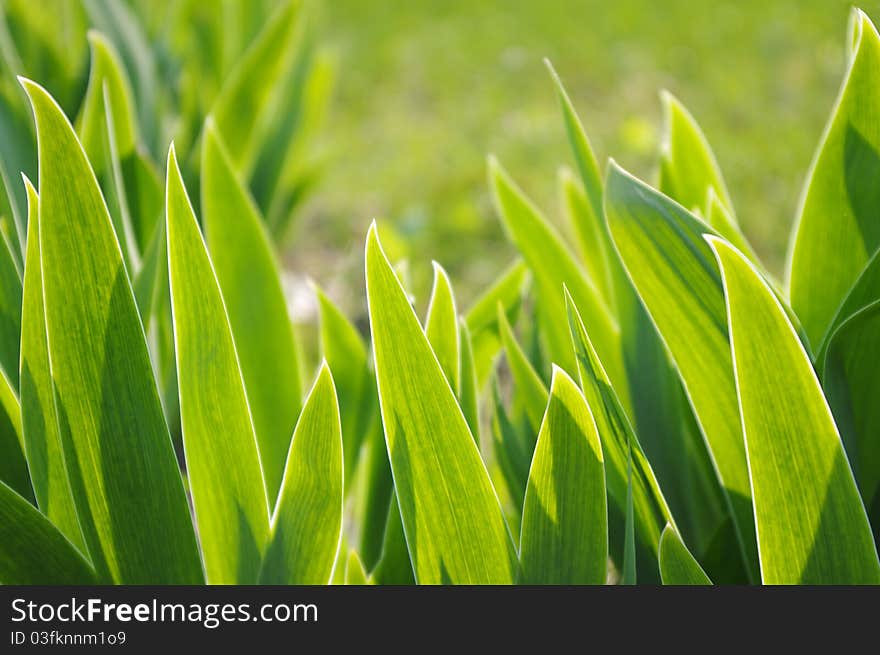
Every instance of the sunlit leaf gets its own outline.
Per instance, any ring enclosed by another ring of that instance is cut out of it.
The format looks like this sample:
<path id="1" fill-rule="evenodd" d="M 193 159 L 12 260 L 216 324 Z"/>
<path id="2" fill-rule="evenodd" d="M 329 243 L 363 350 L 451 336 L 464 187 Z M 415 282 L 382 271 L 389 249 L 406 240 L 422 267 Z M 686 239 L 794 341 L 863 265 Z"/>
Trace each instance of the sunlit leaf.
<path id="1" fill-rule="evenodd" d="M 433 262 L 434 281 L 425 322 L 425 333 L 451 387 L 455 394 L 459 394 L 460 376 L 460 352 L 461 348 L 456 304 L 450 280 L 444 269 L 438 263 Z"/>
<path id="2" fill-rule="evenodd" d="M 660 539 L 659 558 L 659 565 L 661 577 L 664 585 L 711 585 L 712 583 L 700 565 L 687 548 L 679 535 L 671 525 L 667 525 L 664 529 Z"/>

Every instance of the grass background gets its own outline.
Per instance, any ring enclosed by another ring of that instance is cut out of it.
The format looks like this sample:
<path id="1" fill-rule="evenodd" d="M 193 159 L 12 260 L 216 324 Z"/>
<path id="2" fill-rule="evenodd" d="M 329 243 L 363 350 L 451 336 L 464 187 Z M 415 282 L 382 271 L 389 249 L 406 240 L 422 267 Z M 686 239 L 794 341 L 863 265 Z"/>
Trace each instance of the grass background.
<path id="1" fill-rule="evenodd" d="M 486 185 L 485 158 L 492 151 L 554 221 L 559 217 L 556 176 L 560 164 L 573 166 L 554 91 L 542 59 L 549 57 L 564 80 L 585 123 L 600 161 L 612 156 L 634 173 L 652 180 L 661 121 L 658 89 L 668 88 L 686 104 L 700 122 L 719 159 L 745 231 L 773 272 L 782 273 L 789 232 L 802 184 L 844 72 L 848 2 L 836 0 L 748 0 L 694 3 L 688 0 L 540 1 L 493 0 L 387 1 L 334 0 L 321 6 L 317 32 L 336 61 L 335 92 L 320 141 L 329 165 L 292 238 L 287 263 L 293 270 L 310 272 L 345 304 L 362 302 L 362 241 L 371 219 L 382 218 L 402 236 L 397 255 L 410 255 L 414 286 L 424 303 L 430 283 L 432 258 L 447 266 L 463 306 L 514 256 L 492 208 Z M 880 20 L 880 2 L 861 5 L 876 20 Z"/>

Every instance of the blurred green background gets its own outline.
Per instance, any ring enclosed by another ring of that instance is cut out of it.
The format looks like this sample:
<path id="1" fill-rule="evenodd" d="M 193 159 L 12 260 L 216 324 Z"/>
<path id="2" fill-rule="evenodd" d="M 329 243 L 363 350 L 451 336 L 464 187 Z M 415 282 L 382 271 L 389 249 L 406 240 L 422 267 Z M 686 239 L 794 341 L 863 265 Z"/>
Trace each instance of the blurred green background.
<path id="1" fill-rule="evenodd" d="M 556 177 L 561 165 L 572 165 L 555 91 L 542 59 L 549 57 L 564 81 L 587 128 L 600 162 L 611 156 L 642 178 L 653 179 L 661 120 L 658 90 L 668 88 L 689 108 L 701 124 L 718 157 L 744 229 L 771 271 L 782 274 L 789 231 L 804 178 L 843 75 L 849 3 L 843 0 L 727 0 L 719 2 L 628 0 L 547 0 L 526 2 L 513 0 L 305 0 L 311 41 L 323 74 L 315 79 L 330 88 L 328 108 L 300 148 L 308 192 L 281 244 L 297 319 L 308 321 L 313 310 L 304 277 L 313 276 L 350 314 L 363 316 L 362 247 L 369 221 L 379 218 L 394 258 L 408 257 L 419 308 L 425 308 L 433 258 L 449 270 L 463 307 L 514 257 L 492 208 L 486 182 L 486 155 L 492 151 L 553 221 L 560 217 Z M 27 128 L 31 118 L 12 74 L 22 72 L 47 85 L 71 117 L 76 115 L 88 75 L 87 27 L 106 27 L 95 16 L 123 19 L 113 35 L 125 58 L 134 33 L 140 31 L 155 62 L 156 90 L 134 87 L 139 96 L 157 97 L 141 114 L 152 159 L 161 163 L 172 136 L 181 152 L 196 146 L 202 119 L 243 52 L 280 3 L 276 0 L 0 0 L 7 21 L 0 33 L 0 58 L 12 72 L 1 77 L 1 88 Z M 7 128 L 1 135 L 7 150 L 27 132 Z M 862 6 L 875 19 L 880 18 L 880 0 Z M 197 185 L 196 157 L 190 157 L 192 186 Z M 129 75 L 141 64 L 128 52 Z"/>
<path id="2" fill-rule="evenodd" d="M 321 138 L 330 157 L 322 181 L 294 235 L 287 264 L 329 282 L 332 275 L 359 282 L 362 238 L 372 217 L 386 218 L 409 242 L 414 286 L 425 295 L 433 258 L 445 264 L 465 304 L 513 255 L 491 206 L 485 179 L 485 155 L 492 151 L 553 220 L 559 217 L 556 176 L 560 164 L 573 165 L 551 80 L 541 60 L 548 56 L 565 82 L 587 128 L 600 162 L 611 156 L 640 176 L 653 178 L 661 117 L 658 90 L 666 87 L 681 99 L 701 124 L 719 159 L 744 229 L 773 272 L 782 273 L 790 225 L 797 207 L 801 186 L 843 76 L 849 2 L 834 0 L 745 0 L 716 2 L 621 0 L 546 0 L 529 2 L 492 0 L 398 1 L 333 0 L 322 7 L 319 36 L 337 59 L 336 87 Z M 876 21 L 880 15 L 880 2 L 861 5 Z M 351 290 L 352 301 L 363 296 L 360 283 Z"/>

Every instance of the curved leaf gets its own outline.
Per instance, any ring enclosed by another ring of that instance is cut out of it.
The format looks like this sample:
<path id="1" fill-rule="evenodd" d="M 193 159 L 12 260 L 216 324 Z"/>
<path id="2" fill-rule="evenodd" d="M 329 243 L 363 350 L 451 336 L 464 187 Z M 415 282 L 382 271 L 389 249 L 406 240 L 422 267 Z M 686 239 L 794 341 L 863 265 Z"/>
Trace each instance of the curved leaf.
<path id="1" fill-rule="evenodd" d="M 95 573 L 91 566 L 81 554 L 49 520 L 28 502 L 0 481 L 0 582 L 9 585 L 80 585 L 96 583 Z"/>
<path id="2" fill-rule="evenodd" d="M 595 424 L 583 395 L 569 376 L 558 367 L 554 367 L 549 400 L 537 442 L 526 489 L 523 511 L 520 551 L 520 582 L 526 584 L 601 584 L 605 582 L 608 550 L 607 511 L 603 455 Z"/>
<path id="3" fill-rule="evenodd" d="M 196 583 L 203 579 L 185 493 L 160 403 L 141 323 L 110 218 L 93 172 L 69 122 L 51 96 L 38 84 L 22 79 L 36 118 L 39 156 L 40 206 L 39 232 L 49 355 L 65 461 L 87 549 L 100 579 L 120 583 Z"/>
<path id="4" fill-rule="evenodd" d="M 50 369 L 44 307 L 39 230 L 39 200 L 36 191 L 28 178 L 24 178 L 28 200 L 28 232 L 22 313 L 21 362 L 21 412 L 24 447 L 37 505 L 45 516 L 79 549 L 86 552 L 64 459 L 55 408 L 54 389 Z"/>
<path id="5" fill-rule="evenodd" d="M 461 348 L 456 305 L 451 283 L 446 272 L 437 262 L 433 262 L 434 276 L 433 287 L 425 321 L 425 333 L 452 389 L 458 395 L 460 387 L 460 354 Z"/>
<path id="6" fill-rule="evenodd" d="M 182 430 L 189 482 L 208 583 L 213 584 L 256 584 L 269 529 L 269 511 L 257 443 L 231 330 L 220 289 L 181 176 L 173 147 L 169 151 L 166 182 L 167 246 Z"/>
<path id="7" fill-rule="evenodd" d="M 703 239 L 703 234 L 712 234 L 713 230 L 675 202 L 643 183 L 613 163 L 609 167 L 606 188 L 606 217 L 622 261 L 642 301 L 674 361 L 701 429 L 733 515 L 742 552 L 751 577 L 756 576 L 758 565 L 745 450 L 738 421 L 738 402 L 735 388 L 720 275 L 710 249 Z"/>
<path id="8" fill-rule="evenodd" d="M 664 585 L 712 585 L 711 581 L 702 568 L 687 548 L 679 535 L 671 525 L 667 525 L 664 529 L 660 539 L 659 558 L 659 566 L 662 581 Z"/>
<path id="9" fill-rule="evenodd" d="M 880 201 L 880 123 L 875 119 L 880 113 L 880 36 L 867 16 L 859 10 L 854 10 L 850 22 L 852 50 L 845 79 L 809 173 L 796 223 L 789 264 L 789 288 L 792 307 L 800 319 L 812 346 L 817 347 L 826 333 L 837 309 L 866 263 L 880 245 L 880 221 L 876 212 Z"/>
<path id="10" fill-rule="evenodd" d="M 461 583 L 511 583 L 515 574 L 516 554 L 494 489 L 455 397 L 409 303 L 406 295 L 380 246 L 374 223 L 367 238 L 366 251 L 367 294 L 382 418 L 407 543 L 417 581 L 421 584 Z"/>
<path id="11" fill-rule="evenodd" d="M 719 263 L 724 285 L 736 381 L 753 494 L 762 579 L 766 584 L 880 584 L 880 564 L 868 521 L 835 424 L 806 352 L 773 292 L 744 256 L 719 238 L 707 237 Z"/>
<path id="12" fill-rule="evenodd" d="M 272 532 L 263 563 L 260 578 L 260 584 L 329 584 L 341 541 L 343 510 L 343 449 L 339 409 L 334 382 L 329 367 L 324 363 L 321 368 L 316 381 L 305 403 L 294 433 L 287 459 L 280 495 L 272 517 Z"/>

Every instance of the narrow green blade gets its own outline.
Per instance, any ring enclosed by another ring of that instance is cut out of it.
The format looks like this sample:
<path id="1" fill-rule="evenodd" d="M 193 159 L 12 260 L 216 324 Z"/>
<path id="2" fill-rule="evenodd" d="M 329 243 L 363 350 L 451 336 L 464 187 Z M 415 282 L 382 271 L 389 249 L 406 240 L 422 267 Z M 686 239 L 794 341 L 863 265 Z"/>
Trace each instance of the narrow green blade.
<path id="1" fill-rule="evenodd" d="M 14 251 L 10 249 L 8 240 L 4 238 L 0 244 L 0 367 L 7 376 L 15 389 L 19 389 L 19 370 L 21 328 L 22 320 L 22 279 Z"/>
<path id="2" fill-rule="evenodd" d="M 120 583 L 197 583 L 203 579 L 185 493 L 157 392 L 144 335 L 111 221 L 94 175 L 73 130 L 59 106 L 41 86 L 22 79 L 36 118 L 40 169 L 39 232 L 49 354 L 65 460 L 86 545 L 100 579 Z"/>
<path id="3" fill-rule="evenodd" d="M 741 416 L 748 457 L 763 583 L 773 584 L 880 584 L 880 565 L 866 514 L 835 424 L 806 352 L 771 289 L 744 256 L 719 238 L 707 237 L 722 270 Z"/>
<path id="4" fill-rule="evenodd" d="M 73 585 L 96 584 L 95 573 L 88 561 L 81 554 L 49 520 L 28 502 L 0 481 L 0 583 L 8 585 Z"/>
<path id="5" fill-rule="evenodd" d="M 607 511 L 603 455 L 595 424 L 583 395 L 571 378 L 558 367 L 554 367 L 549 400 L 535 450 L 524 501 L 520 547 L 520 582 L 526 584 L 603 584 L 606 578 L 608 548 Z"/>
<path id="6" fill-rule="evenodd" d="M 517 396 L 522 402 L 527 416 L 536 436 L 544 419 L 544 415 L 548 400 L 548 391 L 541 378 L 535 370 L 517 341 L 500 305 L 498 311 L 498 324 L 508 364 L 512 375 Z"/>
<path id="7" fill-rule="evenodd" d="M 623 561 L 621 579 L 621 585 L 635 585 L 637 581 L 637 570 L 635 536 L 635 524 L 632 469 L 633 465 L 631 444 L 628 444 L 627 455 L 627 489 L 625 513 L 625 528 Z"/>
<path id="8" fill-rule="evenodd" d="M 65 465 L 55 408 L 53 384 L 49 366 L 49 358 L 44 308 L 39 229 L 39 200 L 36 191 L 28 178 L 24 178 L 28 200 L 28 232 L 22 313 L 21 357 L 21 410 L 24 447 L 37 505 L 45 516 L 63 533 L 68 540 L 83 552 L 87 554 Z"/>
<path id="9" fill-rule="evenodd" d="M 635 178 L 613 163 L 609 167 L 606 188 L 606 218 L 623 263 L 661 338 L 672 356 L 705 439 L 715 468 L 731 508 L 744 558 L 751 577 L 757 577 L 758 567 L 746 456 L 738 420 L 738 408 L 720 275 L 710 249 L 703 239 L 703 234 L 713 234 L 712 229 L 678 204 Z"/>
<path id="10" fill-rule="evenodd" d="M 494 159 L 489 164 L 490 180 L 499 213 L 509 234 L 534 274 L 542 307 L 546 314 L 545 328 L 552 359 L 568 371 L 575 371 L 565 320 L 565 308 L 562 295 L 563 284 L 568 286 L 579 309 L 592 326 L 596 345 L 625 407 L 630 407 L 627 379 L 620 342 L 619 328 L 594 282 L 587 278 L 558 234 Z"/>
<path id="11" fill-rule="evenodd" d="M 707 211 L 706 201 L 711 188 L 729 214 L 733 218 L 733 205 L 715 156 L 707 140 L 695 119 L 679 100 L 666 90 L 660 93 L 664 116 L 663 142 L 661 146 L 659 190 L 686 208 L 699 207 L 703 213 Z M 709 223 L 724 236 L 729 237 L 717 225 Z M 731 222 L 735 227 L 735 219 Z"/>
<path id="12" fill-rule="evenodd" d="M 238 176 L 214 123 L 208 119 L 203 135 L 202 164 L 202 208 L 206 239 L 227 310 L 259 446 L 268 495 L 272 503 L 277 498 L 292 433 L 299 413 L 301 398 L 296 347 L 293 330 L 280 280 L 280 269 L 258 210 Z"/>
<path id="13" fill-rule="evenodd" d="M 800 319 L 813 349 L 821 342 L 838 308 L 867 261 L 880 245 L 880 225 L 876 213 L 880 200 L 880 121 L 875 120 L 880 113 L 880 37 L 868 17 L 862 11 L 854 10 L 850 22 L 850 42 L 852 46 L 847 73 L 809 174 L 795 228 L 789 264 L 789 289 L 792 306 Z"/>
<path id="14" fill-rule="evenodd" d="M 509 321 L 514 322 L 518 316 L 524 288 L 528 278 L 528 266 L 519 259 L 507 269 L 471 306 L 464 317 L 471 333 L 475 367 L 478 383 L 481 387 L 488 378 L 501 346 L 497 321 L 497 307 L 500 302 Z"/>
<path id="15" fill-rule="evenodd" d="M 664 585 L 711 585 L 712 583 L 700 565 L 687 548 L 681 538 L 672 526 L 667 524 L 661 536 L 659 554 L 659 566 L 662 581 Z"/>
<path id="16" fill-rule="evenodd" d="M 405 292 L 381 248 L 374 224 L 367 238 L 366 259 L 367 294 L 382 418 L 405 534 L 417 581 L 421 584 L 463 583 L 512 583 L 515 574 L 516 554 L 497 496 L 455 397 L 409 303 Z"/>
<path id="17" fill-rule="evenodd" d="M 341 542 L 343 510 L 343 449 L 339 409 L 334 382 L 329 367 L 324 363 L 298 420 L 290 447 L 278 502 L 272 517 L 272 533 L 263 563 L 260 578 L 261 584 L 328 584 Z"/>
<path id="18" fill-rule="evenodd" d="M 374 377 L 370 367 L 366 345 L 356 328 L 320 288 L 315 287 L 320 317 L 320 339 L 322 352 L 333 374 L 342 416 L 343 449 L 345 457 L 346 494 L 351 491 L 348 481 L 352 480 L 362 445 L 378 423 L 378 411 Z M 386 451 L 382 442 L 382 456 Z"/>
<path id="19" fill-rule="evenodd" d="M 434 280 L 425 323 L 425 333 L 452 389 L 458 395 L 460 388 L 460 354 L 461 348 L 456 305 L 451 283 L 445 270 L 437 262 L 433 262 Z"/>
<path id="20" fill-rule="evenodd" d="M 182 180 L 173 147 L 169 152 L 167 171 L 167 230 L 170 281 L 182 429 L 189 482 L 208 582 L 212 584 L 253 584 L 257 582 L 262 557 L 269 530 L 269 511 L 257 443 L 231 330 L 219 285 Z"/>
<path id="21" fill-rule="evenodd" d="M 465 319 L 459 319 L 459 331 L 461 343 L 460 364 L 460 381 L 459 400 L 462 410 L 475 441 L 479 448 L 480 442 L 479 399 L 479 390 L 471 338 Z"/>
<path id="22" fill-rule="evenodd" d="M 535 435 L 530 429 L 519 429 L 512 423 L 502 402 L 498 386 L 497 379 L 493 379 L 492 386 L 494 410 L 491 422 L 493 449 L 506 486 L 508 494 L 515 507 L 517 518 L 521 517 L 529 472 L 534 451 Z"/>

